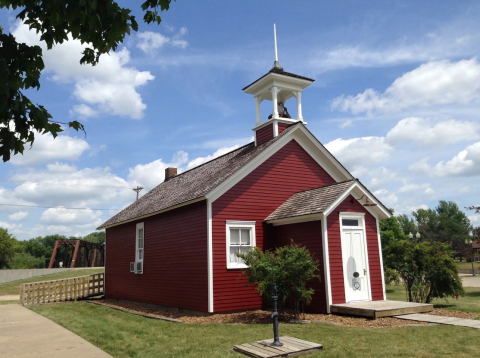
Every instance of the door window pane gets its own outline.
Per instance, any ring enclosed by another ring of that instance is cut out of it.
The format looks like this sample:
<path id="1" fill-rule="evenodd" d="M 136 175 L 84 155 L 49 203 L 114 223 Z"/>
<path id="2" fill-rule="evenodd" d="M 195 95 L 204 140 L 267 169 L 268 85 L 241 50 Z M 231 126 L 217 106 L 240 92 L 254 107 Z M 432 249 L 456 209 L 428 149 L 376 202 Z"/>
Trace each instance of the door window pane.
<path id="1" fill-rule="evenodd" d="M 358 219 L 342 219 L 342 225 L 345 226 L 359 226 L 359 222 Z"/>

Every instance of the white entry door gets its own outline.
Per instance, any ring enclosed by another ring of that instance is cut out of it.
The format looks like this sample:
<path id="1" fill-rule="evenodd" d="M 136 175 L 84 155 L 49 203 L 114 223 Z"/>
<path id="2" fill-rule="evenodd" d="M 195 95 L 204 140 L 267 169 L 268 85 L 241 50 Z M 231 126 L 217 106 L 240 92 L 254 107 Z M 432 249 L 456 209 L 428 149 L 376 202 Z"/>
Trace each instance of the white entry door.
<path id="1" fill-rule="evenodd" d="M 343 271 L 344 275 L 345 294 L 346 302 L 359 301 L 366 301 L 370 299 L 370 288 L 367 261 L 366 246 L 366 242 L 363 228 L 350 228 L 343 226 L 341 238 L 342 250 Z"/>

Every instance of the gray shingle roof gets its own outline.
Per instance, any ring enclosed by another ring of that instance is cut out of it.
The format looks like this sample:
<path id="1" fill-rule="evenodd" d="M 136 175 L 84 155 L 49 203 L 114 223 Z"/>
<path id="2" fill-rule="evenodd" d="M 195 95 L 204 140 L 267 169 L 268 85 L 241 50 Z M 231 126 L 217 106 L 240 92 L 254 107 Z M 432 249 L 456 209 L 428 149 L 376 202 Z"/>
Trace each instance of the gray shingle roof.
<path id="1" fill-rule="evenodd" d="M 297 126 L 302 124 L 299 122 L 290 126 L 273 139 L 256 147 L 253 142 L 230 152 L 190 170 L 182 173 L 165 182 L 162 183 L 153 189 L 138 200 L 111 218 L 96 229 L 102 229 L 161 211 L 177 205 L 201 198 L 214 189 L 241 168 L 256 157 L 277 140 L 285 135 Z"/>
<path id="2" fill-rule="evenodd" d="M 287 218 L 312 214 L 321 213 L 326 209 L 352 185 L 356 180 L 349 180 L 346 181 L 312 189 L 295 193 L 266 218 L 267 221 Z"/>

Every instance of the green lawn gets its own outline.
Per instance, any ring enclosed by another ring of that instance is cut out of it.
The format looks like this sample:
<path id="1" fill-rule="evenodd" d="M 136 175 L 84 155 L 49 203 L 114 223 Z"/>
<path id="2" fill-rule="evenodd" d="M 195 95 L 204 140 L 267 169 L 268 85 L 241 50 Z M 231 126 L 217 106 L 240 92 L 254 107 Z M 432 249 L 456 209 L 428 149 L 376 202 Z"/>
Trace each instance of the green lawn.
<path id="1" fill-rule="evenodd" d="M 456 262 L 455 264 L 457 267 L 457 269 L 471 269 L 472 267 L 472 266 L 471 262 Z M 474 262 L 474 269 L 480 271 L 480 262 Z"/>
<path id="2" fill-rule="evenodd" d="M 83 276 L 91 274 L 99 273 L 104 272 L 104 268 L 99 268 L 97 269 L 87 269 L 71 270 L 63 272 L 40 276 L 14 281 L 9 282 L 0 284 L 0 295 L 11 295 L 20 294 L 20 283 L 28 283 L 46 281 L 67 278 Z"/>
<path id="3" fill-rule="evenodd" d="M 456 299 L 451 298 L 447 300 L 441 299 L 437 299 L 433 300 L 434 307 L 439 308 L 461 311 L 479 313 L 480 315 L 480 288 L 476 288 L 464 287 L 465 295 Z M 403 301 L 407 301 L 405 290 L 403 285 L 387 285 L 387 299 L 392 300 Z"/>
<path id="4" fill-rule="evenodd" d="M 174 323 L 150 319 L 83 302 L 32 306 L 30 308 L 76 333 L 113 356 L 118 358 L 129 357 L 136 358 L 181 357 L 211 358 L 216 357 L 243 357 L 232 350 L 233 345 L 245 343 L 272 337 L 272 325 L 229 325 L 213 324 L 207 325 Z M 308 357 L 448 357 L 446 356 L 465 357 L 477 356 L 480 348 L 479 331 L 475 329 L 437 325 L 368 329 L 345 327 L 322 323 L 313 323 L 304 325 L 280 324 L 280 335 L 291 336 L 322 344 L 325 350 Z"/>

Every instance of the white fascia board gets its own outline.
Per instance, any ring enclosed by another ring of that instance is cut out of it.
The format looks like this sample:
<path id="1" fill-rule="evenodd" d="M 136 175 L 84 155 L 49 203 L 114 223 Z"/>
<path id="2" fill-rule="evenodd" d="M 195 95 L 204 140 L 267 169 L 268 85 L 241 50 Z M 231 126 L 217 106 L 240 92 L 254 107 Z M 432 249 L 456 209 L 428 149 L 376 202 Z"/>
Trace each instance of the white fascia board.
<path id="1" fill-rule="evenodd" d="M 381 274 L 383 291 L 383 299 L 387 301 L 386 292 L 385 278 L 384 274 L 383 257 L 382 248 L 380 231 L 379 224 L 379 220 L 377 217 L 376 221 L 376 225 L 378 240 L 379 254 L 381 270 Z"/>
<path id="2" fill-rule="evenodd" d="M 320 213 L 314 213 L 316 214 L 311 214 L 292 217 L 286 218 L 277 219 L 269 220 L 265 221 L 269 224 L 271 224 L 274 226 L 278 226 L 291 224 L 296 223 L 300 223 L 312 221 L 321 220 L 322 214 Z"/>
<path id="3" fill-rule="evenodd" d="M 321 217 L 322 239 L 323 252 L 324 268 L 324 275 L 326 295 L 326 303 L 327 313 L 330 313 L 330 305 L 332 304 L 331 281 L 330 272 L 329 257 L 328 234 L 327 216 L 322 214 Z"/>
<path id="4" fill-rule="evenodd" d="M 207 266 L 208 298 L 208 312 L 212 314 L 214 309 L 213 284 L 213 245 L 212 222 L 212 206 L 211 201 L 207 199 Z"/>
<path id="5" fill-rule="evenodd" d="M 305 129 L 303 125 L 299 125 L 298 127 L 285 134 L 274 143 L 255 158 L 214 189 L 205 196 L 213 202 L 268 159 L 275 153 L 292 140 L 294 140 L 322 167 L 332 178 L 338 182 L 350 179 L 353 179 L 349 173 L 345 171 L 331 155 L 327 155 L 325 148 Z"/>
<path id="6" fill-rule="evenodd" d="M 359 197 L 366 195 L 372 203 L 378 204 L 376 206 L 364 207 L 369 213 L 376 218 L 379 219 L 387 218 L 391 216 L 391 213 L 378 201 L 373 198 L 361 183 L 355 180 L 349 188 L 332 203 L 329 207 L 324 210 L 324 215 L 328 215 L 341 203 L 351 194 L 355 193 Z"/>

